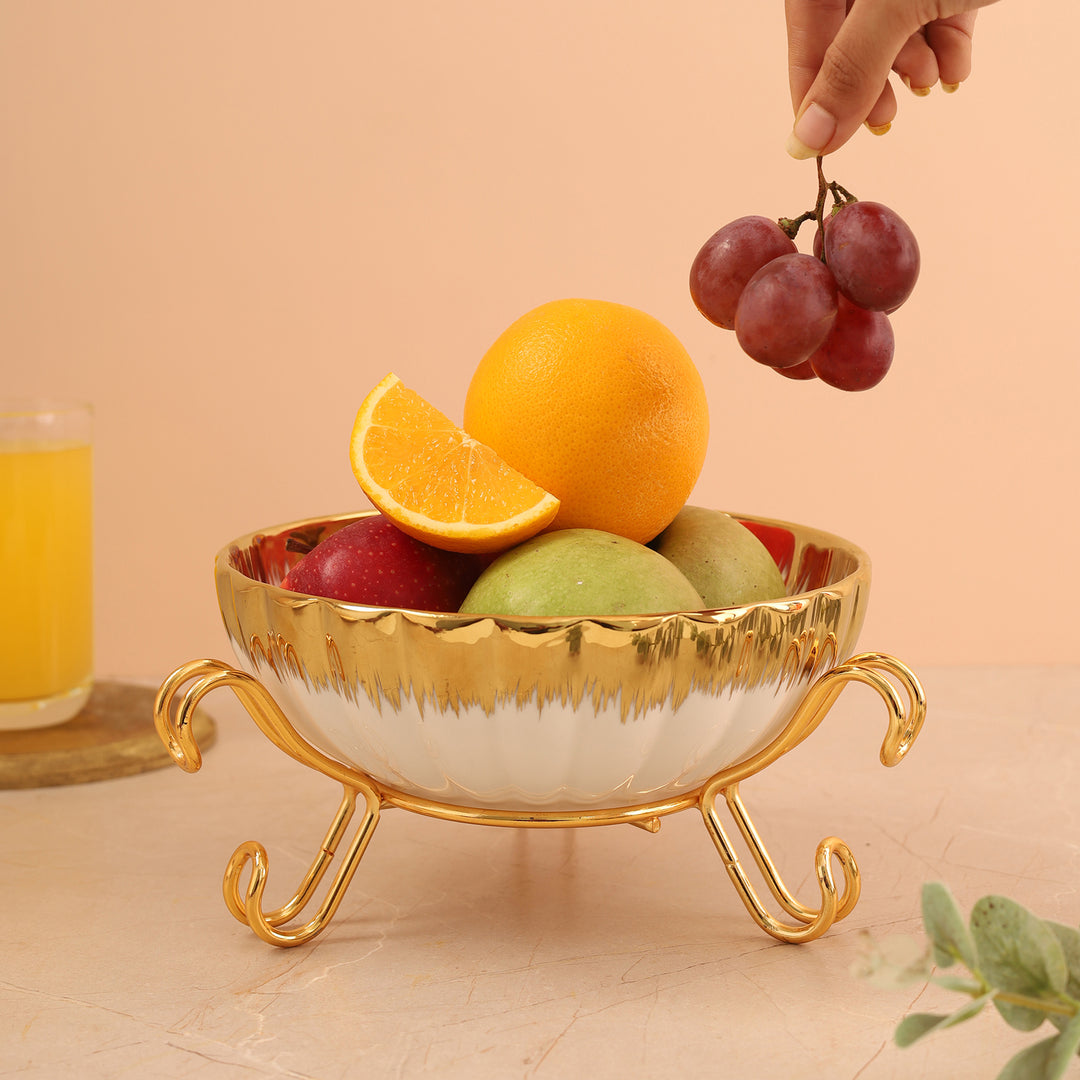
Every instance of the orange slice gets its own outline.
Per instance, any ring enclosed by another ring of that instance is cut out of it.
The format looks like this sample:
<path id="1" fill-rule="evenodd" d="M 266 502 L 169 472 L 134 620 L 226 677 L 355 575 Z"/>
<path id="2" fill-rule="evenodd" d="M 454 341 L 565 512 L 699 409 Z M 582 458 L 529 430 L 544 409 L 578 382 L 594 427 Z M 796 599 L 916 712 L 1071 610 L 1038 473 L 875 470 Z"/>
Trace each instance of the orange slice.
<path id="1" fill-rule="evenodd" d="M 351 466 L 359 484 L 372 503 L 406 533 L 433 546 L 458 552 L 488 552 L 504 550 L 531 537 L 550 523 L 559 509 L 559 500 L 507 465 L 496 453 L 461 430 L 443 414 L 390 373 L 367 395 L 358 412 L 350 440 Z"/>

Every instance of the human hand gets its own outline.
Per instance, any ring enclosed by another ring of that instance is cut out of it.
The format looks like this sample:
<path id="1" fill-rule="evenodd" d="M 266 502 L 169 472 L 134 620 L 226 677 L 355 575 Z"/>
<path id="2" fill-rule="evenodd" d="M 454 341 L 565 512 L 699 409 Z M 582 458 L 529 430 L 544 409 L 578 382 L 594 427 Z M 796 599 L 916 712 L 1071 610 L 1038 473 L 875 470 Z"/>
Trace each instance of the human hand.
<path id="1" fill-rule="evenodd" d="M 926 95 L 939 80 L 945 92 L 953 92 L 970 73 L 972 36 L 977 8 L 987 6 L 996 0 L 785 0 L 788 41 L 789 78 L 796 121 L 786 147 L 791 156 L 802 159 L 829 153 L 843 145 L 863 122 L 878 135 L 887 131 L 898 109 L 889 74 L 892 69 L 916 95 Z"/>

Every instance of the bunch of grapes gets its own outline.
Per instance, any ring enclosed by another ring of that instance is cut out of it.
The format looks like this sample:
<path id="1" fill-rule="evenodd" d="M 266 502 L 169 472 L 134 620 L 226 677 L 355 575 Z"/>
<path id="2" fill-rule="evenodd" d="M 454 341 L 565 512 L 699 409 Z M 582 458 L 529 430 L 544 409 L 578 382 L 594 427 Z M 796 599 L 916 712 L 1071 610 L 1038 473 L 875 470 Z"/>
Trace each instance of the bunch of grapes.
<path id="1" fill-rule="evenodd" d="M 869 389 L 881 382 L 892 364 L 894 339 L 889 317 L 911 294 L 919 273 L 920 253 L 912 231 L 895 212 L 879 203 L 858 200 L 838 184 L 826 180 L 818 158 L 819 191 L 815 208 L 794 219 L 745 216 L 727 224 L 705 242 L 690 268 L 690 292 L 699 311 L 714 324 L 735 331 L 740 346 L 750 357 L 792 379 L 818 379 L 838 389 L 853 391 Z M 800 226 L 811 219 L 817 224 L 812 254 L 800 253 L 794 241 Z M 826 215 L 825 202 L 831 194 L 833 205 Z"/>

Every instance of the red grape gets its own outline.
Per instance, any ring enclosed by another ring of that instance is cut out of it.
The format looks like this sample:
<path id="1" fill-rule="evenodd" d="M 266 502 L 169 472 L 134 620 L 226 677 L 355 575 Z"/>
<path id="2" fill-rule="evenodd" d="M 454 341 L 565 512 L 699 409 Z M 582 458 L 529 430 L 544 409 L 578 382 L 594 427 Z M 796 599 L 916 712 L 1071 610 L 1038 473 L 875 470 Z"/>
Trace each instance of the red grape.
<path id="1" fill-rule="evenodd" d="M 751 215 L 739 218 L 724 226 L 705 242 L 695 258 L 690 271 L 690 292 L 696 306 L 709 321 L 726 329 L 734 329 L 736 307 L 744 286 L 759 269 L 779 256 L 796 252 L 796 245 L 783 231 L 776 222 L 762 216 Z"/>
<path id="2" fill-rule="evenodd" d="M 821 227 L 816 227 L 816 221 L 812 245 L 812 252 L 815 258 L 823 259 L 824 241 L 824 234 L 833 218 L 838 211 L 839 207 L 835 205 L 829 213 L 824 214 Z"/>
<path id="3" fill-rule="evenodd" d="M 774 368 L 778 373 L 792 380 L 806 380 L 813 379 L 817 377 L 809 360 L 806 360 L 793 366 L 781 368 Z"/>
<path id="4" fill-rule="evenodd" d="M 894 349 L 893 331 L 888 318 L 911 294 L 920 271 L 920 250 L 911 229 L 894 211 L 878 202 L 860 201 L 838 183 L 825 178 L 819 157 L 817 199 L 813 208 L 791 218 L 740 217 L 714 233 L 698 252 L 690 271 L 690 294 L 701 314 L 718 326 L 734 330 L 744 353 L 792 380 L 820 380 L 834 387 L 851 391 L 868 389 L 880 383 L 891 366 Z M 802 224 L 813 225 L 812 255 L 801 254 L 793 241 Z M 833 204 L 826 215 L 825 204 L 831 194 Z"/>
<path id="5" fill-rule="evenodd" d="M 838 389 L 850 391 L 866 390 L 878 384 L 887 373 L 891 365 L 894 351 L 894 337 L 888 317 L 882 312 L 866 310 L 852 303 L 841 294 L 833 328 L 819 349 L 811 356 L 809 361 L 815 374 L 824 382 Z"/>
<path id="6" fill-rule="evenodd" d="M 831 328 L 837 312 L 837 289 L 832 275 L 822 262 L 809 254 L 795 253 L 776 258 L 757 271 L 744 288 L 737 307 L 735 330 L 740 344 L 748 355 L 759 362 L 778 368 L 794 366 L 805 360 L 823 343 Z"/>
<path id="7" fill-rule="evenodd" d="M 915 285 L 920 267 L 919 248 L 912 231 L 896 213 L 878 202 L 856 201 L 843 205 L 830 222 L 824 236 L 825 261 L 835 277 L 838 289 L 848 300 L 865 309 L 882 312 L 892 312 L 907 299 Z"/>

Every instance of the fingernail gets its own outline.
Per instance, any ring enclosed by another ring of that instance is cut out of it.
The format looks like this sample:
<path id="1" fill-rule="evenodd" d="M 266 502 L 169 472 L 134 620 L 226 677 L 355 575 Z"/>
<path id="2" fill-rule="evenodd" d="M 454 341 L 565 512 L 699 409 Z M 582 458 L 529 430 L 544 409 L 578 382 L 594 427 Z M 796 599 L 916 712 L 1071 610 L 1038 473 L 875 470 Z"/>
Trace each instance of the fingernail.
<path id="1" fill-rule="evenodd" d="M 872 125 L 867 122 L 864 124 L 870 132 L 877 136 L 881 136 L 889 132 L 892 126 L 890 122 L 880 125 Z"/>
<path id="2" fill-rule="evenodd" d="M 830 141 L 835 133 L 837 124 L 835 118 L 817 103 L 811 103 L 801 114 L 788 138 L 786 146 L 787 152 L 794 158 L 801 160 L 818 156 Z"/>
<path id="3" fill-rule="evenodd" d="M 961 84 L 959 82 L 953 83 L 948 83 L 942 82 L 941 85 L 942 90 L 946 93 L 954 93 L 959 89 Z"/>
<path id="4" fill-rule="evenodd" d="M 914 87 L 911 83 L 910 78 L 906 76 L 902 76 L 902 80 L 907 89 L 917 96 L 923 97 L 928 96 L 931 92 L 932 87 Z"/>

